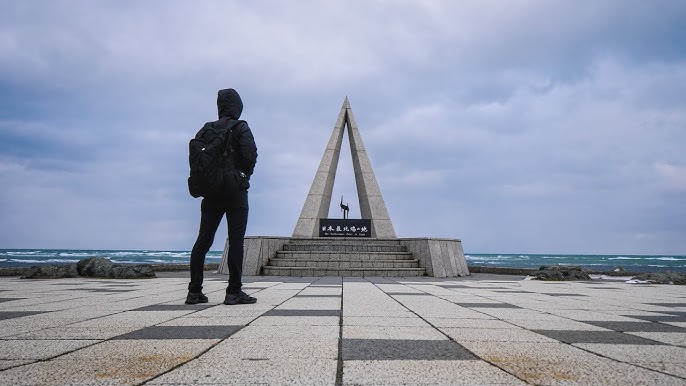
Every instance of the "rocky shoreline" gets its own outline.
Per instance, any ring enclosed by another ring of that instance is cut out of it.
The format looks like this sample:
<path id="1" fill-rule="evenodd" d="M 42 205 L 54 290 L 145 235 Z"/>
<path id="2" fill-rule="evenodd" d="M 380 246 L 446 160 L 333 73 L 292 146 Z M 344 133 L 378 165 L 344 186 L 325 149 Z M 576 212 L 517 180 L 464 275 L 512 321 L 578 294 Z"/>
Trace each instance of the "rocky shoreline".
<path id="1" fill-rule="evenodd" d="M 0 268 L 0 277 L 7 277 L 18 276 L 24 279 L 40 279 L 85 277 L 100 278 L 131 279 L 154 278 L 156 272 L 163 272 L 186 271 L 190 270 L 188 264 L 114 264 L 108 258 L 96 257 L 81 260 L 77 263 L 69 264 L 45 265 L 36 265 L 29 267 L 4 267 Z M 218 270 L 219 264 L 205 264 L 205 270 Z"/>
<path id="2" fill-rule="evenodd" d="M 468 266 L 470 273 L 484 273 L 510 275 L 522 275 L 535 276 L 540 269 L 541 268 L 525 268 L 478 266 Z M 656 271 L 632 271 L 616 270 L 610 271 L 584 270 L 591 275 L 599 275 L 619 277 L 635 276 L 648 273 L 653 273 Z M 562 267 L 570 267 L 568 266 L 559 266 Z"/>
<path id="3" fill-rule="evenodd" d="M 656 284 L 665 284 L 686 285 L 686 272 L 663 271 L 631 272 L 620 269 L 609 271 L 598 271 L 586 269 L 578 266 L 572 266 L 556 265 L 554 266 L 542 266 L 538 269 L 511 268 L 509 267 L 493 267 L 471 266 L 469 268 L 470 273 L 483 273 L 513 275 L 523 275 L 532 277 L 538 280 L 549 281 L 564 281 L 587 280 L 593 280 L 592 276 L 599 277 L 605 277 L 628 278 L 632 281 L 637 283 Z"/>
<path id="4" fill-rule="evenodd" d="M 18 276 L 24 278 L 35 278 L 39 279 L 65 277 L 137 278 L 150 278 L 155 277 L 154 272 L 180 272 L 189 270 L 188 264 L 121 264 L 117 265 L 104 262 L 105 258 L 93 258 L 83 260 L 75 264 L 49 265 L 43 265 L 28 267 L 0 267 L 0 277 Z M 538 269 L 503 267 L 468 266 L 470 273 L 479 273 L 528 276 L 538 280 L 553 281 L 593 280 L 592 276 L 619 277 L 625 277 L 637 282 L 656 284 L 669 284 L 686 285 L 686 273 L 669 271 L 659 272 L 645 272 L 625 271 L 621 269 L 610 271 L 596 271 L 574 266 L 543 266 Z M 105 271 L 92 270 L 88 272 L 77 268 L 80 263 L 82 267 L 87 263 L 83 262 L 96 259 L 106 266 Z M 215 271 L 219 269 L 219 263 L 205 264 L 205 271 Z"/>

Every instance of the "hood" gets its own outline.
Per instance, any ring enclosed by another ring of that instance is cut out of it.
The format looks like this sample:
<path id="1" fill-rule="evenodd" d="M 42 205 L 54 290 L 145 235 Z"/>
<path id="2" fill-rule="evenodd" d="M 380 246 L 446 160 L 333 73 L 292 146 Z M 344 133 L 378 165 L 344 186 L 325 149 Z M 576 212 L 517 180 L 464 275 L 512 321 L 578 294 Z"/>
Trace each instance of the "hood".
<path id="1" fill-rule="evenodd" d="M 231 89 L 224 89 L 218 91 L 217 101 L 218 113 L 219 118 L 226 117 L 234 119 L 239 119 L 242 112 L 243 106 L 242 101 L 239 94 L 235 90 L 230 88 Z"/>

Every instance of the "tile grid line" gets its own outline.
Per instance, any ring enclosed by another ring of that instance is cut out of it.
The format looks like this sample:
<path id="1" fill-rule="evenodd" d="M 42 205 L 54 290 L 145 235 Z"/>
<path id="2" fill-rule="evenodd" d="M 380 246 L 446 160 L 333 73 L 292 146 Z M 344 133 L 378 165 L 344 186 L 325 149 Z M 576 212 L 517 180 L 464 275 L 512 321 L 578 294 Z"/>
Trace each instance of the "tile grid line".
<path id="1" fill-rule="evenodd" d="M 37 363 L 50 361 L 75 352 L 89 348 L 102 343 L 114 340 L 116 336 L 106 339 L 93 339 L 97 342 L 59 354 L 49 358 L 39 359 L 35 361 L 5 368 L 0 372 Z M 43 331 L 51 329 L 51 328 L 68 326 L 70 325 L 114 315 L 122 314 L 132 310 L 123 310 L 109 314 L 68 323 L 58 326 L 54 326 L 42 328 L 36 331 Z M 0 340 L 18 340 L 16 339 L 11 339 L 12 337 L 23 334 L 25 332 L 21 332 L 1 339 Z M 177 319 L 183 316 L 189 315 L 202 310 L 198 310 L 185 315 L 170 319 L 171 320 Z M 51 339 L 59 341 L 64 339 Z M 133 299 L 143 297 L 143 296 L 133 298 Z M 160 324 L 168 321 L 157 323 Z"/>
<path id="2" fill-rule="evenodd" d="M 133 310 L 123 310 L 115 312 L 109 314 L 97 316 L 67 323 L 56 326 L 52 326 L 40 328 L 33 332 L 39 332 L 49 330 L 58 327 L 67 327 L 71 325 L 94 320 L 115 315 L 117 315 Z M 17 340 L 16 336 L 27 333 L 24 331 L 9 336 L 0 338 L 0 340 Z M 57 358 L 65 354 L 61 354 L 54 357 L 46 359 L 44 360 L 49 360 L 55 358 Z M 107 341 L 113 338 L 109 338 L 107 339 L 96 339 L 102 342 Z M 85 346 L 85 347 L 68 352 L 69 353 L 91 346 Z M 48 339 L 51 340 L 66 340 L 64 339 Z M 48 311 L 43 313 L 57 312 L 55 311 Z M 42 340 L 40 339 L 34 339 L 37 340 Z"/>
<path id="3" fill-rule="evenodd" d="M 308 285 L 289 298 L 284 300 L 270 309 L 252 319 L 252 320 L 244 325 L 228 336 L 220 340 L 190 359 L 179 364 L 159 374 L 136 385 L 137 386 L 141 386 L 175 370 L 188 363 L 199 358 L 220 344 L 246 327 L 266 313 L 278 307 L 287 301 L 296 296 L 309 286 Z M 255 294 L 265 290 L 274 286 L 268 286 L 250 294 Z M 187 316 L 183 315 L 157 324 L 156 325 Z M 219 304 L 209 308 L 218 307 L 226 307 L 228 306 L 221 304 Z M 227 307 L 236 307 L 236 306 L 240 307 L 242 305 L 233 305 Z M 212 292 L 218 292 L 217 290 Z M 199 310 L 195 312 L 201 311 Z"/>
<path id="4" fill-rule="evenodd" d="M 230 335 L 225 338 L 220 340 L 209 347 L 190 359 L 184 362 L 182 362 L 171 368 L 166 371 L 160 373 L 153 377 L 142 382 L 137 384 L 137 386 L 144 385 L 186 364 L 189 362 L 197 359 L 221 343 L 225 340 L 229 338 L 236 333 L 242 330 L 242 329 L 248 325 L 241 327 L 234 332 Z"/>
<path id="5" fill-rule="evenodd" d="M 433 324 L 411 309 L 406 306 L 400 302 L 394 297 L 390 295 L 387 295 L 401 306 L 406 309 L 429 325 L 434 329 L 444 336 L 450 341 L 458 345 L 475 357 L 487 363 L 524 382 L 528 384 L 529 382 L 515 374 L 506 370 L 487 360 L 479 356 L 475 353 L 460 344 L 451 337 L 438 328 Z M 435 296 L 425 291 L 409 286 L 394 279 L 391 279 L 399 284 L 421 291 L 430 295 L 431 296 Z M 370 283 L 385 294 L 383 290 L 377 286 L 377 284 L 370 281 Z"/>
<path id="6" fill-rule="evenodd" d="M 574 344 L 561 341 L 558 341 L 564 344 L 591 354 L 608 360 L 614 361 L 636 367 L 641 368 L 648 371 L 660 373 L 661 374 L 686 380 L 684 377 L 674 374 L 669 373 L 644 366 L 640 364 L 633 363 L 616 358 L 609 357 L 605 355 L 595 352 L 589 350 L 582 347 L 576 346 Z M 647 340 L 655 341 L 648 338 L 640 337 Z M 656 341 L 655 342 L 663 345 L 664 343 Z M 616 331 L 620 333 L 625 334 L 625 332 Z M 626 335 L 631 335 L 630 333 Z"/>
<path id="7" fill-rule="evenodd" d="M 39 359 L 32 362 L 19 364 L 20 365 L 10 366 L 1 370 L 0 371 L 1 372 L 12 369 L 30 365 L 37 363 L 47 362 L 55 359 L 75 352 L 81 350 L 92 347 L 103 342 L 107 340 L 99 340 L 95 342 L 86 346 L 80 347 L 73 350 L 62 353 L 49 358 Z M 11 340 L 10 338 L 5 340 Z M 80 340 L 85 340 L 84 338 Z M 56 340 L 58 339 L 53 339 Z"/>
<path id="8" fill-rule="evenodd" d="M 117 336 L 105 339 L 94 339 L 97 341 L 88 345 L 71 350 L 49 358 L 39 359 L 35 361 L 8 367 L 0 371 L 0 372 L 37 363 L 45 362 L 56 359 L 69 354 L 92 347 L 96 345 L 110 341 L 115 340 Z M 159 374 L 155 377 L 138 384 L 142 385 L 160 376 L 169 372 L 190 361 L 194 360 L 242 329 L 261 316 L 262 315 L 256 317 L 247 324 L 241 327 L 229 336 L 221 340 L 188 361 L 182 363 L 166 372 Z M 48 327 L 37 330 L 38 331 L 42 331 L 57 327 L 62 327 L 67 326 L 85 321 L 93 320 L 109 316 L 121 314 L 133 310 L 123 310 L 114 313 L 86 319 L 79 321 L 67 323 L 63 325 Z M 214 307 L 221 306 L 219 305 L 196 310 L 188 314 L 181 315 L 150 326 L 151 327 L 187 316 L 197 312 L 205 310 Z M 16 340 L 11 338 L 17 335 L 23 334 L 23 331 L 14 335 L 2 338 L 0 340 Z M 269 286 L 254 292 L 256 293 L 269 288 L 273 286 Z M 283 302 L 273 307 L 275 308 L 284 303 Z M 211 293 L 222 291 L 222 290 L 208 292 Z M 144 297 L 142 296 L 132 298 L 132 299 Z M 52 339 L 55 340 L 63 340 L 61 339 Z M 284 302 L 288 300 L 287 298 Z"/>
<path id="9" fill-rule="evenodd" d="M 340 304 L 339 327 L 338 355 L 337 360 L 337 368 L 335 382 L 335 386 L 342 386 L 343 384 L 343 326 L 344 286 L 344 278 L 341 278 L 341 295 Z"/>
<path id="10" fill-rule="evenodd" d="M 407 285 L 409 287 L 417 290 L 440 299 L 465 308 L 477 313 L 482 314 L 490 318 L 495 318 L 491 315 L 482 311 L 476 310 L 476 309 L 461 305 L 461 304 L 449 299 L 443 298 L 447 295 L 435 295 L 423 290 L 419 286 L 415 286 L 415 287 Z M 486 299 L 490 301 L 494 301 L 499 303 L 511 305 L 520 308 L 520 307 L 510 303 L 506 303 L 501 301 L 497 299 L 493 299 L 487 296 L 481 295 L 475 295 L 470 293 L 466 293 L 462 291 L 457 291 L 453 289 L 448 289 L 452 292 L 459 294 L 466 294 L 471 296 L 475 296 Z M 515 326 L 520 327 L 506 321 L 502 321 Z M 399 284 L 406 285 L 406 284 L 398 282 Z"/>
<path id="11" fill-rule="evenodd" d="M 71 325 L 93 320 L 99 319 L 105 317 L 122 314 L 126 312 L 133 311 L 134 309 L 128 310 L 123 310 L 104 315 L 88 318 L 81 320 L 67 323 L 57 326 L 53 326 L 41 328 L 35 331 L 38 332 L 48 330 L 57 327 L 66 327 Z M 6 337 L 0 338 L 0 340 L 17 340 L 12 338 L 25 333 L 26 332 L 19 332 L 19 333 L 12 335 Z M 193 312 L 170 319 L 173 320 L 207 309 L 205 308 L 199 309 Z M 105 339 L 99 341 L 103 342 L 108 341 L 114 339 L 115 337 Z M 137 296 L 137 297 L 126 299 L 127 300 L 142 298 L 146 296 Z M 59 357 L 64 354 L 61 354 L 54 357 L 45 360 L 48 360 Z M 73 352 L 91 346 L 87 346 L 82 348 L 70 352 Z M 57 312 L 55 311 L 47 311 L 43 313 Z M 219 292 L 220 290 L 216 291 L 208 292 L 210 293 Z M 53 339 L 56 340 L 63 340 L 61 339 Z M 163 303 L 157 303 L 160 304 L 165 304 Z"/>
<path id="12" fill-rule="evenodd" d="M 623 360 L 616 358 L 612 358 L 605 355 L 588 350 L 582 347 L 576 346 L 570 343 L 562 342 L 562 343 L 600 357 L 606 359 L 617 362 L 622 363 L 644 369 L 648 371 L 656 372 L 665 375 L 678 378 L 686 381 L 686 378 L 678 375 L 669 373 L 644 366 L 644 365 L 633 363 Z M 641 337 L 641 338 L 653 341 L 661 345 L 665 345 L 663 342 L 659 342 L 649 338 Z M 617 331 L 617 332 L 628 335 L 635 336 L 631 334 L 626 334 L 625 332 Z"/>
<path id="13" fill-rule="evenodd" d="M 626 364 L 630 366 L 634 366 L 650 371 L 659 373 L 665 375 L 675 377 L 682 379 L 686 379 L 686 378 L 676 375 L 646 367 L 641 365 L 632 363 L 625 361 L 609 357 L 586 349 L 581 347 L 575 346 L 574 344 L 561 341 L 557 341 L 561 343 L 583 351 L 602 358 Z M 579 322 L 583 323 L 585 322 L 575 320 L 568 317 L 552 314 L 548 312 L 543 313 L 545 314 L 552 315 L 571 321 Z M 521 327 L 500 318 L 496 318 L 496 319 L 516 327 L 521 328 Z M 440 295 L 432 295 L 457 305 L 459 304 L 451 300 L 442 298 Z M 643 337 L 644 339 L 653 341 L 661 345 L 664 343 L 647 338 Z M 410 287 L 418 290 L 423 292 L 427 292 L 418 288 Z M 491 300 L 497 300 L 495 299 L 491 299 L 485 296 L 479 296 Z M 434 325 L 429 322 L 425 320 L 428 323 L 433 327 L 437 329 Z M 624 334 L 627 332 L 620 331 L 615 331 L 621 333 Z M 471 309 L 474 311 L 482 313 L 483 312 Z M 536 333 L 534 331 L 527 329 L 529 331 Z M 612 331 L 616 330 L 607 329 Z M 628 336 L 633 334 L 627 334 Z M 487 314 L 483 313 L 486 315 L 491 316 Z M 452 340 L 449 336 L 447 337 Z M 454 292 L 459 292 L 458 290 Z M 438 330 L 442 333 L 444 332 Z M 399 283 L 402 284 L 404 283 Z M 515 374 L 510 374 L 513 375 Z"/>

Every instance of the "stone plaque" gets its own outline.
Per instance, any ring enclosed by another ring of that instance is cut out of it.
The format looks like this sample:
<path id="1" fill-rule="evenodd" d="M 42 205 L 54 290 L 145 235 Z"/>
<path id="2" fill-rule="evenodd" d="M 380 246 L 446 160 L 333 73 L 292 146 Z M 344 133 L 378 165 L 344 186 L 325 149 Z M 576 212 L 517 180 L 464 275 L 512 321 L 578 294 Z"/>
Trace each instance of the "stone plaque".
<path id="1" fill-rule="evenodd" d="M 320 219 L 319 237 L 371 237 L 371 219 Z"/>

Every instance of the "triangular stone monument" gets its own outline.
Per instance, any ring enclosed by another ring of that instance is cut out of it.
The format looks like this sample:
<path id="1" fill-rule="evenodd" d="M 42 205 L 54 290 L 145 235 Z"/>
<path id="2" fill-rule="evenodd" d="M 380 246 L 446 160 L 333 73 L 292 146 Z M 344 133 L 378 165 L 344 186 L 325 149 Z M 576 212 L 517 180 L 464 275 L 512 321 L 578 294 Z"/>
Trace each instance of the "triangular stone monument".
<path id="1" fill-rule="evenodd" d="M 395 239 L 396 235 L 361 137 L 347 96 L 342 106 L 331 136 L 315 176 L 292 236 L 294 238 L 313 238 L 319 236 L 319 220 L 328 217 L 343 136 L 344 130 L 347 126 L 359 203 L 359 207 L 362 219 L 371 219 L 371 238 Z"/>
<path id="2" fill-rule="evenodd" d="M 254 236 L 245 238 L 243 275 L 310 276 L 370 277 L 384 276 L 406 277 L 413 276 L 456 277 L 470 274 L 459 239 L 417 238 L 397 238 L 369 160 L 347 97 L 346 97 L 295 228 L 292 237 L 268 236 Z M 361 219 L 329 219 L 328 216 L 344 131 L 347 126 L 360 208 Z M 228 261 L 229 240 L 227 237 L 219 273 L 229 274 Z"/>

